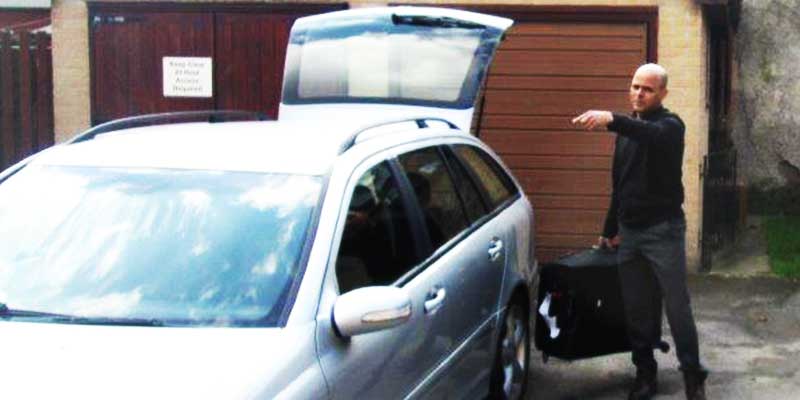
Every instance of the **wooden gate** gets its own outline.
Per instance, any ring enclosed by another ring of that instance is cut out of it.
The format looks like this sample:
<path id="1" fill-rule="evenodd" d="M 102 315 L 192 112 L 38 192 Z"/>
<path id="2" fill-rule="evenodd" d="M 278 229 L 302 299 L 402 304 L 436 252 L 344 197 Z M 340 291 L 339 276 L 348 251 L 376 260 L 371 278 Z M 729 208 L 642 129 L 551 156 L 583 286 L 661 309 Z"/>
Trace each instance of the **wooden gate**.
<path id="1" fill-rule="evenodd" d="M 90 37 L 92 76 L 92 125 L 118 118 L 140 114 L 160 112 L 217 109 L 233 109 L 263 112 L 276 118 L 280 98 L 285 52 L 291 24 L 301 16 L 346 8 L 346 4 L 202 4 L 139 4 L 91 3 L 90 8 Z M 178 96 L 165 94 L 164 63 L 165 57 L 200 58 L 211 65 L 211 92 L 195 96 Z"/>
<path id="2" fill-rule="evenodd" d="M 0 33 L 0 168 L 5 168 L 30 155 L 53 144 L 54 136 L 53 130 L 52 71 L 51 35 L 43 31 L 36 31 L 3 29 Z"/>

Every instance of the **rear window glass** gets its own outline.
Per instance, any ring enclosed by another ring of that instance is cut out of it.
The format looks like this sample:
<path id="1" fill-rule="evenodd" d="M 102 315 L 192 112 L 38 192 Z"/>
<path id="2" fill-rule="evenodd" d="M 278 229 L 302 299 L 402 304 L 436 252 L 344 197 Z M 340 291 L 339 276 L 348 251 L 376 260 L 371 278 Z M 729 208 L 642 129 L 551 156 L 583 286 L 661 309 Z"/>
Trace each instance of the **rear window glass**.
<path id="1" fill-rule="evenodd" d="M 485 29 L 429 26 L 422 24 L 395 23 L 387 16 L 376 15 L 337 21 L 320 21 L 300 33 L 293 31 L 287 54 L 287 69 L 283 100 L 287 104 L 326 102 L 343 102 L 441 105 L 456 108 L 467 108 L 473 105 L 475 89 L 482 80 L 482 70 L 488 59 L 487 52 L 493 47 L 485 39 Z"/>
<path id="2" fill-rule="evenodd" d="M 452 172 L 457 189 L 464 203 L 465 209 L 471 222 L 475 221 L 487 214 L 487 210 L 481 198 L 481 194 L 473 182 L 468 175 L 462 164 L 448 148 L 444 148 L 445 152 L 445 157 Z"/>
<path id="3" fill-rule="evenodd" d="M 511 180 L 499 165 L 487 154 L 476 147 L 464 145 L 459 145 L 454 147 L 456 152 L 481 183 L 489 197 L 493 208 L 498 206 L 513 196 L 517 192 Z"/>

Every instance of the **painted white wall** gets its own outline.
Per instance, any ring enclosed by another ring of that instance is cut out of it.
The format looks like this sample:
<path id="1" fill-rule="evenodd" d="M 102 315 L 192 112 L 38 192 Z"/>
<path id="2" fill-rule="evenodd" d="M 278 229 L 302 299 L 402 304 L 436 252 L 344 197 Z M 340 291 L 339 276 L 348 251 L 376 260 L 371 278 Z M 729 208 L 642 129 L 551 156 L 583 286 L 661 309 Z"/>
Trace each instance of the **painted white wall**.
<path id="1" fill-rule="evenodd" d="M 52 0 L 0 0 L 0 8 L 51 8 Z"/>

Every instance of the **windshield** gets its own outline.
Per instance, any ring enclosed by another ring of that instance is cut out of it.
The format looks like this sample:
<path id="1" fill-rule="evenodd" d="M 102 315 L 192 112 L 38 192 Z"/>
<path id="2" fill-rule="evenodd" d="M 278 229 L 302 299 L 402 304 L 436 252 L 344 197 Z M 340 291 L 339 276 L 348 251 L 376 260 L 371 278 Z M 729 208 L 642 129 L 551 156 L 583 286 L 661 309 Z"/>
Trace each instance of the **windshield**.
<path id="1" fill-rule="evenodd" d="M 413 104 L 465 109 L 473 106 L 474 98 L 501 32 L 489 27 L 449 19 L 420 17 L 402 17 L 381 14 L 345 16 L 341 16 L 294 27 L 288 49 L 283 98 L 284 104 L 302 104 L 323 102 Z"/>
<path id="2" fill-rule="evenodd" d="M 321 177 L 255 173 L 141 169 L 137 170 L 79 167 L 29 166 L 0 185 L 0 301 L 10 309 L 101 319 L 159 320 L 165 324 L 274 326 L 278 323 L 291 288 L 301 273 L 300 259 L 309 225 L 321 192 Z"/>

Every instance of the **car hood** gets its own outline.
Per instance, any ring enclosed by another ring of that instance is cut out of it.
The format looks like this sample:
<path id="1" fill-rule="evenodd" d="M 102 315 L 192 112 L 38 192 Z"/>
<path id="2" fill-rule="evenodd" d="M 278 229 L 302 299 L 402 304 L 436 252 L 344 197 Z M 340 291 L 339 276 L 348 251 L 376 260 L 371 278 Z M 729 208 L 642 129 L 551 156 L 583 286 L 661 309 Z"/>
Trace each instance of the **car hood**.
<path id="1" fill-rule="evenodd" d="M 483 83 L 496 50 L 513 20 L 478 13 L 442 8 L 401 6 L 397 7 L 373 7 L 341 11 L 301 18 L 294 23 L 289 40 L 284 71 L 282 99 L 279 114 L 279 120 L 311 120 L 324 117 L 314 105 L 335 105 L 345 112 L 340 119 L 355 119 L 365 123 L 376 110 L 375 105 L 404 106 L 416 117 L 434 117 L 448 119 L 464 130 L 469 130 L 473 112 Z"/>
<path id="2" fill-rule="evenodd" d="M 312 326 L 290 329 L 254 328 L 168 328 L 71 325 L 43 323 L 0 322 L 0 336 L 3 340 L 0 367 L 0 399 L 48 398 L 105 399 L 113 398 L 150 399 L 154 398 L 185 399 L 214 398 L 274 398 L 308 372 L 318 371 L 314 351 Z"/>

